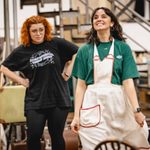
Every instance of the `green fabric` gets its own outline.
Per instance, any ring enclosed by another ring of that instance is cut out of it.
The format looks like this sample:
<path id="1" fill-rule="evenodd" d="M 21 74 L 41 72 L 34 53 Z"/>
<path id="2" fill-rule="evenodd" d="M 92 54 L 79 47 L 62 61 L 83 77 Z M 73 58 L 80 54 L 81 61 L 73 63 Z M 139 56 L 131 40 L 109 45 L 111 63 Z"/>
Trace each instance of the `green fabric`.
<path id="1" fill-rule="evenodd" d="M 139 74 L 137 70 L 136 64 L 133 57 L 132 52 L 130 48 L 125 42 L 117 40 L 115 40 L 114 45 L 114 63 L 113 68 L 112 83 L 115 84 L 122 85 L 123 80 L 125 80 L 131 78 L 135 78 L 139 77 Z M 85 44 L 79 48 L 76 59 L 74 65 L 73 69 L 72 74 L 74 77 L 79 78 L 86 81 L 87 84 L 92 84 L 93 82 L 93 54 L 94 51 L 93 44 Z M 108 54 L 110 49 L 111 43 L 112 42 L 104 42 L 106 43 L 101 43 L 97 45 L 99 55 L 101 60 L 103 60 Z"/>

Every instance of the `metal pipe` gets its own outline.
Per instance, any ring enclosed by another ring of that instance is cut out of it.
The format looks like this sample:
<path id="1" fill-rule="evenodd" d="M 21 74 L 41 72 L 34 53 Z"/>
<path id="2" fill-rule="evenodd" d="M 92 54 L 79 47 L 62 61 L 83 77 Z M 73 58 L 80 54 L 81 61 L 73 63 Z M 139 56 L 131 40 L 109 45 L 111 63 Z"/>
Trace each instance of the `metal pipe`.
<path id="1" fill-rule="evenodd" d="M 115 12 L 115 2 L 116 1 L 112 0 L 111 5 L 111 11 L 114 12 Z"/>
<path id="2" fill-rule="evenodd" d="M 4 20 L 4 31 L 5 33 L 4 38 L 6 42 L 6 56 L 4 57 L 7 57 L 9 55 L 10 51 L 10 33 L 9 18 L 9 0 L 4 0 L 4 17 L 5 15 Z"/>
<path id="3" fill-rule="evenodd" d="M 148 77 L 148 86 L 150 89 L 150 61 L 147 62 L 148 68 L 148 73 L 147 71 Z"/>
<path id="4" fill-rule="evenodd" d="M 72 6 L 72 0 L 69 0 L 70 7 L 71 11 L 73 9 Z"/>
<path id="5" fill-rule="evenodd" d="M 14 47 L 17 47 L 18 45 L 18 31 L 17 28 L 18 30 L 17 16 L 17 1 L 15 0 L 13 0 L 13 19 L 14 33 Z"/>
<path id="6" fill-rule="evenodd" d="M 86 0 L 85 10 L 86 12 L 85 11 L 86 17 L 86 24 L 90 23 L 89 22 L 89 7 L 88 9 L 89 4 L 88 0 Z"/>
<path id="7" fill-rule="evenodd" d="M 59 6 L 59 10 L 60 24 L 60 37 L 63 38 L 64 37 L 64 33 L 63 35 L 64 32 L 63 23 L 63 17 L 62 12 L 63 14 L 62 9 L 62 0 L 60 0 Z"/>

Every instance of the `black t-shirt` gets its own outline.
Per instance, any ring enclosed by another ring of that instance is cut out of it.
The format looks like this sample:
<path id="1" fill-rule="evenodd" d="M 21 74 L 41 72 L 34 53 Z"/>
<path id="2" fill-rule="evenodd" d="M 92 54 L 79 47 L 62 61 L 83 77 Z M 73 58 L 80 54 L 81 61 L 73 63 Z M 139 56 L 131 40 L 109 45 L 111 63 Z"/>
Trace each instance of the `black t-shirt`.
<path id="1" fill-rule="evenodd" d="M 69 91 L 67 82 L 64 80 L 61 74 L 63 70 L 64 66 L 67 61 L 71 60 L 73 53 L 74 55 L 77 51 L 78 47 L 62 38 L 58 38 L 54 37 L 51 41 L 46 41 L 40 44 L 33 44 L 31 43 L 30 47 L 25 47 L 22 45 L 15 49 L 13 51 L 5 60 L 2 64 L 7 67 L 11 70 L 14 71 L 18 71 L 22 72 L 25 76 L 25 77 L 29 79 L 30 83 L 28 88 L 26 89 L 25 102 L 25 110 L 34 109 L 39 109 L 55 107 L 55 106 L 62 107 L 70 107 L 71 105 Z"/>

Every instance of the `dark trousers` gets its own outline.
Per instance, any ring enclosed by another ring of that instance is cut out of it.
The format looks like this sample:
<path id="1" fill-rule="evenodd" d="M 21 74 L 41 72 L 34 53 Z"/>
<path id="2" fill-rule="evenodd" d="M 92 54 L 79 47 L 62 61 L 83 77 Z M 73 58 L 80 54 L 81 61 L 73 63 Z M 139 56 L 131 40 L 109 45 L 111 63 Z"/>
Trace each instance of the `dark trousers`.
<path id="1" fill-rule="evenodd" d="M 47 121 L 48 130 L 51 137 L 52 146 L 52 150 L 65 150 L 65 142 L 63 136 L 63 132 L 65 124 L 65 123 L 69 110 L 68 108 L 49 108 L 51 109 L 35 110 L 29 110 L 26 112 L 27 122 L 27 142 L 28 150 L 41 150 L 40 142 L 43 132 L 46 121 Z"/>

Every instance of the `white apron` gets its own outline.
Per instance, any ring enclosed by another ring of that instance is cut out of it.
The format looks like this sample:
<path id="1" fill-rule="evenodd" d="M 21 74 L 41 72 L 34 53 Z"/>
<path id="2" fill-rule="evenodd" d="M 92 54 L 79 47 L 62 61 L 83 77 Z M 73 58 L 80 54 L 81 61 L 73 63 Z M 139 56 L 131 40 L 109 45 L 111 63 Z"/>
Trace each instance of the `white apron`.
<path id="1" fill-rule="evenodd" d="M 97 50 L 96 43 L 94 46 L 94 84 L 88 86 L 84 96 L 82 107 L 80 111 L 80 121 L 81 125 L 79 130 L 79 134 L 83 148 L 83 150 L 93 150 L 98 143 L 104 140 L 111 138 L 115 138 L 120 139 L 126 141 L 132 145 L 139 146 L 143 146 L 148 147 L 149 145 L 147 140 L 148 138 L 148 127 L 145 121 L 143 129 L 140 127 L 135 120 L 134 114 L 131 105 L 124 92 L 123 87 L 119 85 L 115 85 L 111 83 L 111 79 L 112 75 L 114 58 L 114 40 L 113 40 L 108 56 L 101 61 Z"/>

